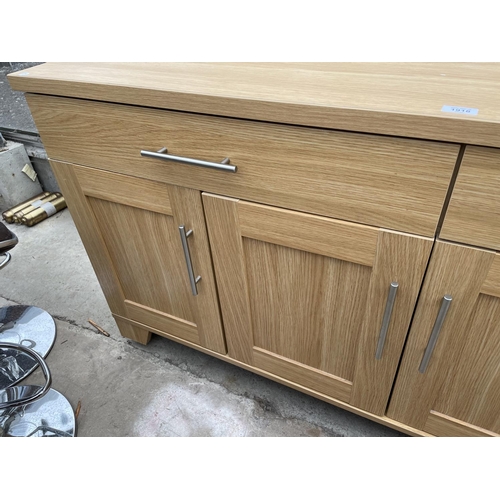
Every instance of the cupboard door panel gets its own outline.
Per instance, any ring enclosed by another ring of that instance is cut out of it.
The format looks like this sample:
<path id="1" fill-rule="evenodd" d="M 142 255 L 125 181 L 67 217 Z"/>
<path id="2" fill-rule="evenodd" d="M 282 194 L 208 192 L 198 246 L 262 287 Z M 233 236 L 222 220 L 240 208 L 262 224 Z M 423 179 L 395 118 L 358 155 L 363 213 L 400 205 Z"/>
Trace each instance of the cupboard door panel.
<path id="1" fill-rule="evenodd" d="M 460 367 L 445 383 L 443 387 L 442 395 L 434 406 L 436 411 L 500 434 L 500 300 L 496 297 L 480 294 L 477 299 L 468 327 L 468 332 L 463 351 L 459 361 Z"/>
<path id="2" fill-rule="evenodd" d="M 408 341 L 389 407 L 388 416 L 416 428 L 447 435 L 484 435 L 490 433 L 500 433 L 500 299 L 494 294 L 499 285 L 493 282 L 500 256 L 494 252 L 438 241 L 432 256 Z M 422 374 L 421 361 L 442 302 L 444 294 L 450 295 L 452 299 L 427 367 Z"/>
<path id="3" fill-rule="evenodd" d="M 229 356 L 309 388 L 380 415 L 384 413 L 415 302 L 432 245 L 432 240 L 297 212 L 270 207 L 204 193 L 203 200 L 219 291 Z M 390 285 L 395 280 L 399 284 L 382 356 L 377 360 L 375 356 Z"/>
<path id="4" fill-rule="evenodd" d="M 51 162 L 83 241 L 114 315 L 129 319 L 222 353 L 226 353 L 200 192 L 80 166 Z M 193 231 L 189 244 L 194 270 L 203 278 L 198 284 L 198 295 L 192 296 L 179 230 L 181 223 Z M 146 343 L 151 336 L 147 334 L 136 340 Z"/>
<path id="5" fill-rule="evenodd" d="M 96 217 L 98 227 L 110 254 L 120 281 L 125 296 L 128 300 L 191 322 L 195 322 L 194 305 L 190 297 L 190 291 L 185 282 L 186 273 L 182 266 L 183 254 L 179 244 L 179 232 L 173 221 L 173 217 L 92 197 L 87 197 L 91 209 Z"/>
<path id="6" fill-rule="evenodd" d="M 358 340 L 361 330 L 363 316 L 358 312 L 365 307 L 372 268 L 282 246 L 244 238 L 243 245 L 245 254 L 254 346 L 330 374 L 349 380 L 353 379 Z M 353 333 L 345 336 L 346 331 Z"/>
<path id="7" fill-rule="evenodd" d="M 386 413 L 387 397 L 393 386 L 395 373 L 400 360 L 404 344 L 433 244 L 432 240 L 415 237 L 388 231 L 380 230 L 378 234 L 376 256 L 372 270 L 364 315 L 364 319 L 356 362 L 355 381 L 351 398 L 351 404 L 367 409 L 370 408 L 379 414 Z M 376 358 L 375 354 L 378 350 L 382 324 L 388 301 L 391 282 L 398 282 L 398 287 L 393 310 L 380 359 Z"/>

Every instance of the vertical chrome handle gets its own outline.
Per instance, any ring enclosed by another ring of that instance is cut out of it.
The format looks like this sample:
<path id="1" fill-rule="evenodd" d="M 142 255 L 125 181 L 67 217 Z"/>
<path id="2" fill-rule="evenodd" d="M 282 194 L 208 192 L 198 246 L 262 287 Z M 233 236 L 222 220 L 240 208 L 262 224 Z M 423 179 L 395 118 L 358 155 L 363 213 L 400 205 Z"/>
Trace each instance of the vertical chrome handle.
<path id="1" fill-rule="evenodd" d="M 385 343 L 387 333 L 391 318 L 396 296 L 397 291 L 399 286 L 397 282 L 392 282 L 390 285 L 386 306 L 384 313 L 377 347 L 375 357 L 377 359 L 381 359 Z"/>
<path id="2" fill-rule="evenodd" d="M 186 262 L 188 274 L 190 282 L 192 293 L 194 296 L 198 295 L 197 287 L 196 284 L 201 280 L 201 276 L 197 276 L 195 279 L 191 258 L 187 238 L 194 233 L 192 229 L 186 232 L 184 224 L 178 227 L 179 228 L 182 245 Z"/>
<path id="3" fill-rule="evenodd" d="M 432 331 L 425 351 L 419 368 L 420 374 L 425 372 L 437 341 L 443 324 L 452 300 L 452 296 L 448 295 L 445 295 L 442 300 L 441 306 L 438 314 Z"/>

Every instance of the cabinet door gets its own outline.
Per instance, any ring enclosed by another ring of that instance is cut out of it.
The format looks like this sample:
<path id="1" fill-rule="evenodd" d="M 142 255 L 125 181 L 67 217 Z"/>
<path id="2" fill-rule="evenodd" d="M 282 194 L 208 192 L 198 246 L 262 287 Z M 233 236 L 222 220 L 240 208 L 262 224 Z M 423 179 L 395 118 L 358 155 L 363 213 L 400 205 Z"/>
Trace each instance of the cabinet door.
<path id="1" fill-rule="evenodd" d="M 432 240 L 297 212 L 284 210 L 204 193 L 203 200 L 217 280 L 229 356 L 318 392 L 380 415 L 384 413 L 417 295 L 432 246 Z M 388 328 L 380 357 L 376 354 L 392 281 L 398 283 L 392 314 L 387 315 Z"/>
<path id="2" fill-rule="evenodd" d="M 222 353 L 226 353 L 200 192 L 156 182 L 74 165 L 51 162 L 61 188 L 108 302 L 123 335 L 144 343 L 150 339 L 148 327 L 159 333 L 169 334 Z M 187 259 L 184 251 L 179 227 L 194 231 L 187 239 L 188 252 L 195 275 L 202 278 L 196 285 L 197 295 L 193 294 L 187 269 Z M 129 328 L 123 318 L 134 321 L 145 328 Z"/>
<path id="3" fill-rule="evenodd" d="M 388 411 L 389 417 L 432 434 L 442 436 L 480 436 L 500 433 L 500 255 L 489 251 L 438 241 L 435 245 L 414 319 Z"/>

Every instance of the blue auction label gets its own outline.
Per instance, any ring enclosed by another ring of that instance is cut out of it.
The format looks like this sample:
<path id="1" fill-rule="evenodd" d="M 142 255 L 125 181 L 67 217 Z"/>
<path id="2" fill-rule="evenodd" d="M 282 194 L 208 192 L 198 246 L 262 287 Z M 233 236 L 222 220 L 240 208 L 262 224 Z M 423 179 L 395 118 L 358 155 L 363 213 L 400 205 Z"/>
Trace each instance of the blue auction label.
<path id="1" fill-rule="evenodd" d="M 475 108 L 471 108 L 455 106 L 444 105 L 441 110 L 441 111 L 461 114 L 472 115 L 477 115 L 479 110 Z"/>

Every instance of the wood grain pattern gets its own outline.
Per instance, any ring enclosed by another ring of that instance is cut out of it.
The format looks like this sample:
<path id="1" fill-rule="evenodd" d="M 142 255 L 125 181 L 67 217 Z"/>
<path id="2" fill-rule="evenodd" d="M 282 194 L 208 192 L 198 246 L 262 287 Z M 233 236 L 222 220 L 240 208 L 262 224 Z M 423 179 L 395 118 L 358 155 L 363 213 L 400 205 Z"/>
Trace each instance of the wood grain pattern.
<path id="1" fill-rule="evenodd" d="M 217 280 L 221 311 L 223 319 L 229 356 L 250 365 L 253 363 L 251 322 L 249 313 L 248 290 L 241 237 L 239 226 L 237 208 L 238 200 L 220 197 L 204 193 L 202 196 L 214 267 Z M 238 336 L 227 332 L 239 332 Z"/>
<path id="2" fill-rule="evenodd" d="M 197 324 L 196 307 L 187 280 L 183 253 L 181 248 L 178 228 L 171 217 L 91 197 L 89 202 L 98 222 L 94 230 L 102 235 L 123 288 L 125 298 L 134 302 L 188 321 Z"/>
<path id="3" fill-rule="evenodd" d="M 199 344 L 200 342 L 196 324 L 192 323 L 162 312 L 134 302 L 126 299 L 125 306 L 128 318 L 158 330 L 166 332 L 176 337 L 180 337 L 191 342 Z"/>
<path id="4" fill-rule="evenodd" d="M 381 415 L 385 413 L 389 396 L 394 380 L 416 302 L 433 244 L 433 240 L 385 231 L 380 231 L 378 236 L 377 251 L 369 286 L 364 313 L 364 319 L 357 349 L 356 371 L 353 378 L 354 382 L 350 403 L 373 413 Z M 374 359 L 391 282 L 398 282 L 398 288 L 381 359 Z"/>
<path id="5" fill-rule="evenodd" d="M 329 375 L 324 372 L 286 358 L 259 348 L 254 347 L 254 364 L 256 367 L 279 376 L 286 379 L 292 380 L 299 384 L 335 398 L 344 401 L 349 401 L 351 391 L 352 383 L 335 376 Z"/>
<path id="6" fill-rule="evenodd" d="M 486 279 L 483 284 L 481 289 L 481 293 L 497 297 L 500 297 L 500 254 L 496 253 L 495 257 L 488 273 Z"/>
<path id="7" fill-rule="evenodd" d="M 499 437 L 498 435 L 489 431 L 437 412 L 431 411 L 424 427 L 425 431 L 431 434 L 442 437 Z"/>
<path id="8" fill-rule="evenodd" d="M 439 412 L 500 434 L 500 298 L 480 294 L 478 298 L 467 325 L 466 336 L 463 349 L 452 372 L 452 376 L 446 379 L 439 397 L 433 405 L 433 409 Z"/>
<path id="9" fill-rule="evenodd" d="M 8 75 L 11 87 L 21 91 L 74 97 L 243 118 L 391 135 L 396 135 L 500 147 L 500 65 L 496 63 L 293 63 L 286 64 L 239 63 L 49 63 Z M 480 109 L 478 116 L 458 115 L 441 111 L 443 105 L 463 106 Z"/>
<path id="10" fill-rule="evenodd" d="M 161 183 L 102 171 L 94 168 L 90 168 L 75 166 L 74 169 L 78 180 L 85 195 L 116 203 L 125 204 L 134 207 L 167 215 L 172 215 L 168 190 L 168 185 Z M 147 192 L 147 196 L 143 195 Z"/>
<path id="11" fill-rule="evenodd" d="M 210 195 L 204 195 L 205 208 L 221 297 L 221 308 L 231 320 L 224 325 L 228 344 L 235 342 L 250 362 L 268 371 L 277 370 L 276 375 L 293 377 L 295 382 L 318 390 L 317 376 L 327 386 L 331 376 L 351 382 L 350 398 L 354 392 L 356 404 L 382 415 L 385 409 L 432 244 L 432 240 L 360 226 L 356 228 L 336 221 Z M 384 358 L 374 364 L 373 360 L 389 285 L 394 280 L 401 282 L 401 297 L 394 312 Z M 370 249 L 370 258 L 365 260 L 374 266 L 359 265 L 359 254 L 348 252 L 353 248 Z M 217 236 L 212 239 L 211 226 L 216 226 Z M 230 316 L 245 320 L 243 327 Z M 325 253 L 343 258 L 326 257 Z M 334 384 L 330 391 L 338 391 Z M 259 227 L 264 228 L 259 238 Z M 329 241 L 333 250 L 327 250 Z M 315 249 L 315 236 L 319 240 Z M 262 352 L 268 353 L 264 360 Z"/>
<path id="12" fill-rule="evenodd" d="M 68 206 L 77 203 L 78 210 L 75 221 L 91 259 L 97 261 L 96 274 L 104 281 L 112 273 L 115 288 L 103 291 L 109 295 L 112 312 L 122 317 L 129 316 L 141 323 L 150 324 L 157 329 L 165 328 L 171 333 L 201 344 L 208 348 L 222 353 L 226 352 L 208 241 L 200 192 L 78 166 L 56 164 L 56 170 L 60 172 L 62 193 L 69 199 Z M 203 277 L 198 286 L 198 296 L 192 296 L 178 227 L 181 223 L 194 230 L 189 242 L 192 260 L 195 268 Z M 150 335 L 124 326 L 124 336 L 147 343 Z"/>
<path id="13" fill-rule="evenodd" d="M 363 319 L 371 273 L 371 268 L 350 262 L 325 257 L 312 252 L 299 251 L 287 246 L 273 245 L 266 242 L 243 238 L 254 346 L 343 379 L 353 380 L 359 336 Z M 289 216 L 289 223 L 293 223 L 293 217 Z"/>
<path id="14" fill-rule="evenodd" d="M 194 272 L 202 277 L 197 285 L 198 295 L 190 298 L 196 305 L 194 309 L 194 315 L 201 344 L 212 350 L 223 353 L 227 352 L 224 336 L 212 263 L 201 195 L 199 191 L 187 189 L 181 187 L 169 185 L 169 197 L 172 204 L 174 221 L 180 246 L 179 226 L 184 225 L 187 230 L 193 229 L 193 234 L 187 239 Z M 189 283 L 186 264 L 184 257 L 182 265 L 184 284 L 184 289 L 191 291 Z"/>
<path id="15" fill-rule="evenodd" d="M 500 233 L 498 229 L 500 225 L 500 150 L 489 148 L 467 146 L 440 234 L 441 238 L 453 241 L 461 242 L 492 249 L 500 250 Z"/>
<path id="16" fill-rule="evenodd" d="M 349 133 L 181 113 L 111 104 L 34 95 L 27 99 L 49 157 L 209 192 L 345 220 L 429 236 L 434 235 L 459 150 L 458 145 Z M 164 146 L 168 147 L 171 154 L 219 162 L 226 156 L 239 168 L 236 174 L 141 157 L 140 150 L 157 150 Z M 128 141 L 123 141 L 123 130 L 127 130 Z"/>
<path id="17" fill-rule="evenodd" d="M 144 325 L 134 324 L 115 314 L 112 314 L 115 321 L 119 329 L 120 333 L 123 337 L 128 338 L 136 342 L 146 345 L 150 342 L 152 335 L 150 330 L 146 327 Z"/>
<path id="18" fill-rule="evenodd" d="M 485 338 L 487 332 L 476 331 L 470 332 L 469 325 L 480 291 L 495 257 L 493 252 L 438 241 L 435 245 L 417 307 L 406 347 L 387 413 L 389 417 L 417 428 L 423 429 L 431 409 L 440 410 L 435 406 L 437 401 L 444 392 L 443 385 L 448 380 L 463 375 L 467 380 L 472 374 L 461 356 L 468 337 L 479 336 L 478 341 Z M 451 295 L 453 299 L 425 374 L 419 373 L 419 367 L 443 298 L 445 294 Z M 464 405 L 465 401 L 459 392 L 457 396 L 460 405 Z"/>
<path id="19" fill-rule="evenodd" d="M 173 213 L 172 217 L 127 205 L 89 197 L 89 202 L 96 216 L 98 226 L 109 251 L 127 299 L 159 313 L 148 316 L 159 329 L 158 322 L 164 321 L 167 328 L 172 327 L 161 313 L 196 325 L 199 342 L 206 347 L 222 353 L 226 352 L 206 232 L 200 192 L 172 186 L 166 186 Z M 184 223 L 188 229 L 193 229 L 193 235 L 189 238 L 190 253 L 195 270 L 203 276 L 198 286 L 198 296 L 192 296 L 178 227 Z M 144 316 L 139 316 L 138 321 L 145 323 Z M 133 191 L 133 183 L 130 178 L 128 185 Z M 147 192 L 141 191 L 143 197 L 147 199 Z M 190 340 L 194 339 L 191 332 Z"/>
<path id="20" fill-rule="evenodd" d="M 63 163 L 51 161 L 51 166 L 65 199 L 81 239 L 109 306 L 112 312 L 124 316 L 125 314 L 124 303 L 125 297 L 111 256 L 99 231 L 96 231 L 97 221 L 93 212 L 78 182 L 73 166 Z"/>
<path id="21" fill-rule="evenodd" d="M 205 348 L 199 345 L 171 335 L 167 333 L 144 325 L 128 318 L 124 318 L 114 315 L 115 319 L 131 325 L 139 329 L 145 329 L 150 328 L 154 333 L 209 355 L 216 358 L 267 378 L 281 384 L 351 412 L 409 435 L 413 436 L 432 437 L 432 435 L 421 430 L 413 428 L 384 416 L 375 415 L 344 402 L 340 400 L 303 386 L 274 374 L 244 363 L 232 357 L 215 352 Z"/>
<path id="22" fill-rule="evenodd" d="M 123 335 L 146 344 L 154 331 L 341 406 L 417 434 L 462 435 L 498 435 L 500 425 L 500 254 L 439 241 L 431 262 L 387 416 L 383 416 L 432 242 L 383 228 L 434 236 L 458 150 L 457 145 L 352 133 L 356 130 L 452 140 L 500 147 L 500 98 L 484 112 L 484 95 L 498 96 L 500 65 L 483 65 L 474 76 L 474 65 L 447 65 L 446 87 L 436 65 L 344 65 L 251 63 L 247 65 L 171 65 L 165 74 L 144 66 L 86 66 L 90 73 L 55 79 L 40 69 L 30 83 L 43 92 L 52 85 L 63 92 L 90 92 L 80 96 L 100 100 L 150 99 L 162 110 L 35 95 L 29 97 L 50 156 L 110 170 L 76 167 L 70 173 L 60 170 L 74 206 L 89 220 L 78 222 L 91 251 Z M 468 146 L 440 235 L 444 238 L 500 251 L 499 150 Z M 173 154 L 217 161 L 228 155 L 239 168 L 235 175 L 139 158 L 139 149 L 157 149 L 165 144 Z M 181 222 L 195 230 L 189 241 L 195 270 L 202 275 L 199 297 L 190 296 L 183 254 L 173 250 L 174 233 Z M 453 294 L 453 303 L 426 374 L 416 373 L 444 292 Z M 180 263 L 175 295 L 165 301 L 164 276 L 152 276 L 165 240 L 172 240 L 167 254 Z M 382 360 L 373 360 L 387 294 L 387 282 L 401 282 Z M 479 117 L 445 115 L 439 109 L 438 100 L 455 95 L 474 97 Z M 211 234 L 224 318 L 228 320 L 229 357 L 226 353 L 203 211 L 204 207 Z M 200 189 L 276 207 L 206 195 L 203 208 Z M 391 104 L 376 95 L 382 81 Z M 415 102 L 409 102 L 418 79 L 422 86 Z M 140 90 L 139 70 L 150 87 Z M 103 68 L 118 72 L 102 78 Z M 288 79 L 290 83 L 276 90 L 275 85 Z M 125 126 L 132 141 L 123 141 Z M 151 246 L 153 255 L 140 259 Z M 344 103 L 335 94 L 343 89 Z M 331 221 L 326 216 L 354 222 Z M 350 132 L 333 131 L 337 125 Z M 321 126 L 315 129 L 295 125 Z"/>
<path id="23" fill-rule="evenodd" d="M 372 266 L 374 260 L 377 243 L 378 229 L 372 227 L 338 221 L 323 217 L 295 212 L 292 219 L 289 211 L 245 202 L 239 202 L 238 209 L 240 228 L 242 236 L 306 251 L 314 251 L 314 253 L 367 266 Z"/>

